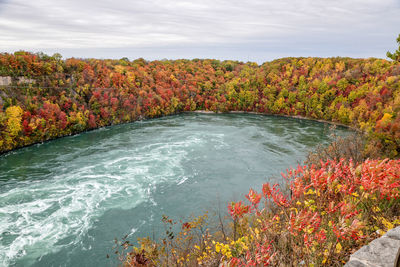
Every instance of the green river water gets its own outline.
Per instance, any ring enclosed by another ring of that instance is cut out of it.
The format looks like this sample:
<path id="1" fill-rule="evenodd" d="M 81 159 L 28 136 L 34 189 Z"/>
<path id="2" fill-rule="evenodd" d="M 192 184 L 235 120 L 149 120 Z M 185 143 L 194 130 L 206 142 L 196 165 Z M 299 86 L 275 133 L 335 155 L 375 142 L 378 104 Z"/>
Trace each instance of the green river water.
<path id="1" fill-rule="evenodd" d="M 162 118 L 109 127 L 28 147 L 0 156 L 0 266 L 116 266 L 118 262 L 112 251 L 114 239 L 127 235 L 132 242 L 138 237 L 158 235 L 162 229 L 161 217 L 164 213 L 175 219 L 213 209 L 219 205 L 224 212 L 230 200 L 243 200 L 250 187 L 260 191 L 263 182 L 282 183 L 280 173 L 290 166 L 296 167 L 315 146 L 329 141 L 329 125 L 318 122 L 280 117 L 243 114 L 184 114 Z M 345 134 L 349 130 L 337 128 L 338 134 Z"/>

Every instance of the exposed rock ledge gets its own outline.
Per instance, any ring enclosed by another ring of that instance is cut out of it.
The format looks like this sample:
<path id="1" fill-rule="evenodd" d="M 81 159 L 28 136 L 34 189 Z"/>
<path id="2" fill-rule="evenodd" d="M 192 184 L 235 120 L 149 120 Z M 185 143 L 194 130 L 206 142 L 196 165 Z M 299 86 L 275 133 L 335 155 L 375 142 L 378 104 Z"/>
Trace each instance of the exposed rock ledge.
<path id="1" fill-rule="evenodd" d="M 397 264 L 399 264 L 398 261 L 400 245 L 400 226 L 389 231 L 381 237 L 374 240 L 370 243 L 360 249 L 350 256 L 349 262 L 345 264 L 345 267 L 376 267 L 380 266 L 385 267 L 395 267 L 400 265 L 395 265 L 397 260 Z"/>
<path id="2" fill-rule="evenodd" d="M 29 84 L 34 83 L 37 81 L 34 79 L 28 78 L 23 76 L 12 78 L 14 77 L 8 76 L 0 76 L 0 86 L 8 86 L 12 85 L 13 81 L 14 80 L 15 80 L 17 84 Z"/>

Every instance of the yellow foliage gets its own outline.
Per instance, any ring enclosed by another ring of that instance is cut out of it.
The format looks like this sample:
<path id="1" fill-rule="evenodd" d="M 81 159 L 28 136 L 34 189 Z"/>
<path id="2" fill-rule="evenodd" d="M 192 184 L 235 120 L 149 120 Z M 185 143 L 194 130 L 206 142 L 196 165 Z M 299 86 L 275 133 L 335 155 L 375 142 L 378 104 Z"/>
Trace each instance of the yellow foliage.
<path id="1" fill-rule="evenodd" d="M 345 68 L 345 63 L 343 62 L 337 62 L 335 65 L 336 70 L 340 72 L 342 72 Z"/>
<path id="2" fill-rule="evenodd" d="M 311 189 L 310 189 L 304 194 L 307 195 L 315 194 L 315 192 Z"/>
<path id="3" fill-rule="evenodd" d="M 116 65 L 114 68 L 115 72 L 123 74 L 126 69 L 126 67 L 121 65 Z"/>
<path id="4" fill-rule="evenodd" d="M 342 251 L 342 245 L 338 242 L 336 246 L 336 252 L 339 253 Z"/>
<path id="5" fill-rule="evenodd" d="M 21 120 L 22 122 L 22 116 L 23 110 L 18 106 L 11 106 L 6 109 L 7 125 L 8 131 L 12 137 L 13 137 L 17 136 L 22 129 Z"/>
<path id="6" fill-rule="evenodd" d="M 388 113 L 385 113 L 381 120 L 379 121 L 382 126 L 386 126 L 392 119 L 392 115 Z"/>
<path id="7" fill-rule="evenodd" d="M 387 230 L 389 230 L 393 228 L 394 228 L 394 224 L 389 221 L 383 217 L 380 217 L 382 224 L 384 224 L 384 226 L 385 226 Z"/>
<path id="8" fill-rule="evenodd" d="M 222 254 L 228 259 L 232 257 L 232 254 L 228 244 L 224 244 L 219 242 L 215 242 L 215 251 Z"/>

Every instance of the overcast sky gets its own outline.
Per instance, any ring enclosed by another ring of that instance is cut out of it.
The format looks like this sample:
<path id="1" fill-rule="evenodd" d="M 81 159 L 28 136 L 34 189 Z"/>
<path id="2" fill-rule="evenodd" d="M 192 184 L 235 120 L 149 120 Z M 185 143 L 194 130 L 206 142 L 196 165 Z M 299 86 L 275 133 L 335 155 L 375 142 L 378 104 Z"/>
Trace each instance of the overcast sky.
<path id="1" fill-rule="evenodd" d="M 35 52 L 42 51 L 49 54 L 59 52 L 65 57 L 128 58 L 133 59 L 141 57 L 148 59 L 179 58 L 205 58 L 232 59 L 261 62 L 287 56 L 311 56 L 328 57 L 332 56 L 373 57 L 385 58 L 386 50 L 395 50 L 396 44 L 395 40 L 400 31 L 400 0 L 214 0 L 110 0 L 0 0 L 0 52 L 13 52 L 21 49 Z"/>

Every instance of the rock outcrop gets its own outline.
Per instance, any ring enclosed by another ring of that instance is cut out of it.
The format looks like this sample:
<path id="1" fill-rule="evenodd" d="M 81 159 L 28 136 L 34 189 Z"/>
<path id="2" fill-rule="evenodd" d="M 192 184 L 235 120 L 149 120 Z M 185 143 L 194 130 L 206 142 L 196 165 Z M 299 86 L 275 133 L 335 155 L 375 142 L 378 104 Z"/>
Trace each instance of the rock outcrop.
<path id="1" fill-rule="evenodd" d="M 392 229 L 385 234 L 381 237 L 374 240 L 370 243 L 357 251 L 351 256 L 349 261 L 344 267 L 376 267 L 380 266 L 385 267 L 396 267 L 396 261 L 399 255 L 400 245 L 400 227 L 395 227 L 397 228 Z"/>

